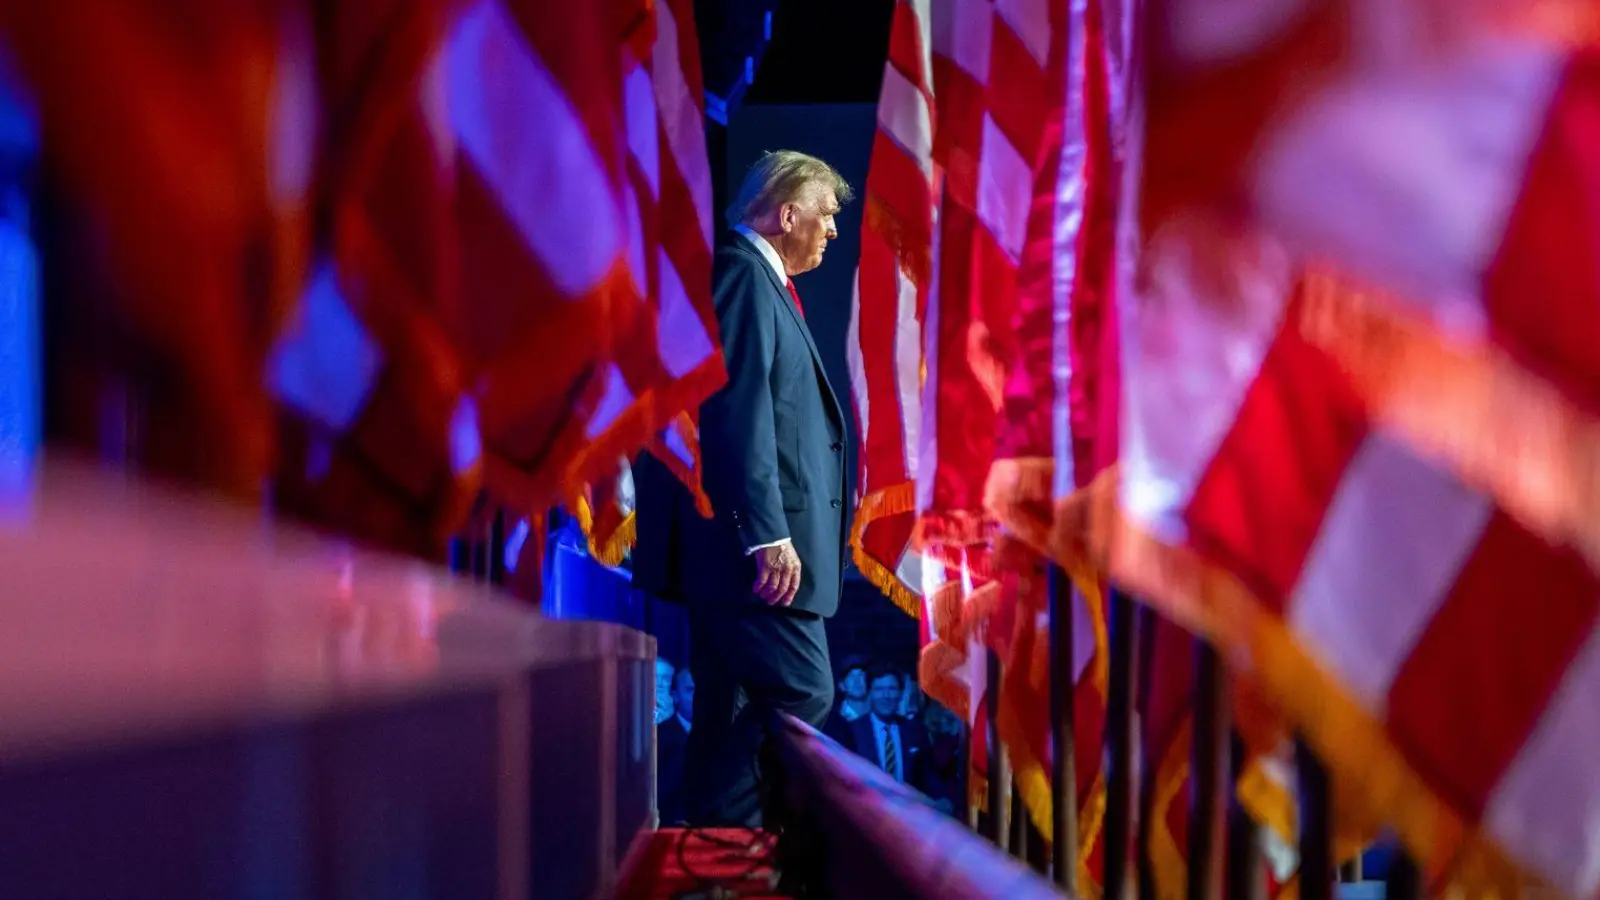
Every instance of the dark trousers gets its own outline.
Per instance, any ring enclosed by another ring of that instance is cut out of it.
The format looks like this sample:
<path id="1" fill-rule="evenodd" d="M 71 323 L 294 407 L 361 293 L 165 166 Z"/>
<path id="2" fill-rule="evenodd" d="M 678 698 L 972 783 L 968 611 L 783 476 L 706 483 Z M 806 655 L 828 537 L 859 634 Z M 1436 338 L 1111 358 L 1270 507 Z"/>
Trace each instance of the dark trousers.
<path id="1" fill-rule="evenodd" d="M 823 618 L 814 614 L 747 604 L 710 609 L 690 608 L 690 659 L 695 685 L 693 725 L 685 753 L 685 791 L 690 825 L 700 826 L 761 827 L 760 773 L 757 758 L 773 713 L 787 713 L 819 728 L 825 723 L 832 705 L 834 689 Z"/>

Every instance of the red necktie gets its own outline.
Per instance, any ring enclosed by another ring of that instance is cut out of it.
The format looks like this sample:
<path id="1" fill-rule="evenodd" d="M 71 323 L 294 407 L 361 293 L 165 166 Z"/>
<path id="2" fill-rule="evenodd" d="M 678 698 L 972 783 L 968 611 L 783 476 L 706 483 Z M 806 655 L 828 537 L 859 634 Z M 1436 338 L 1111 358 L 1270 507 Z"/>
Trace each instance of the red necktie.
<path id="1" fill-rule="evenodd" d="M 791 279 L 787 281 L 787 288 L 796 308 L 804 318 L 805 314 L 804 307 L 794 283 Z"/>

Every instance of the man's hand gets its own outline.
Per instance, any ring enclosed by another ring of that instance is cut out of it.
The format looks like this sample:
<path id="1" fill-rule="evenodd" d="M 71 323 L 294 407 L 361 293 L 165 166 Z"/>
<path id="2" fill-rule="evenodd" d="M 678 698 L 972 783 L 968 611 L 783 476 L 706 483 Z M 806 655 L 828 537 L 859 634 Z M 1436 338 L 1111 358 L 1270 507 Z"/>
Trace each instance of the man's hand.
<path id="1" fill-rule="evenodd" d="M 800 585 L 802 564 L 791 542 L 759 549 L 755 553 L 757 573 L 753 591 L 770 605 L 787 606 L 792 603 Z"/>

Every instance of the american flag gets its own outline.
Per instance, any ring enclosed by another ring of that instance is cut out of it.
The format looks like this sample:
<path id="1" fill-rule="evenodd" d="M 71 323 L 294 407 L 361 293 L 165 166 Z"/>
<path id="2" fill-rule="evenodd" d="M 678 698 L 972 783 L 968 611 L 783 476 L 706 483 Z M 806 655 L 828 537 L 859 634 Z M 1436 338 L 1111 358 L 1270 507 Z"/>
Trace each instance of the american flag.
<path id="1" fill-rule="evenodd" d="M 711 299 L 712 211 L 711 178 L 704 131 L 704 94 L 691 0 L 657 0 L 638 18 L 624 63 L 624 104 L 628 149 L 630 230 L 629 260 L 637 286 L 646 299 L 624 345 L 617 350 L 613 379 L 617 402 L 629 404 L 637 423 L 615 431 L 628 453 L 646 447 L 682 479 L 703 508 L 708 508 L 700 484 L 694 410 L 726 379 Z M 628 458 L 618 454 L 615 473 L 582 488 L 582 496 L 571 498 L 596 560 L 616 566 L 633 542 L 633 486 Z"/>
<path id="2" fill-rule="evenodd" d="M 897 4 L 868 187 L 866 225 L 849 346 L 855 407 L 863 438 L 861 482 L 866 486 L 853 537 L 858 567 L 891 597 L 921 616 L 924 639 L 921 680 L 930 695 L 966 716 L 976 738 L 971 762 L 981 770 L 990 749 L 982 742 L 985 638 L 1010 666 L 1000 721 L 1030 813 L 1049 830 L 1047 676 L 1032 665 L 1046 650 L 1034 611 L 1042 608 L 1037 550 L 1025 550 L 1012 567 L 996 565 L 1000 520 L 985 503 L 993 465 L 1001 483 L 1018 484 L 1004 475 L 1043 465 L 1047 509 L 1054 452 L 1053 405 L 1033 402 L 1056 394 L 1049 352 L 1073 293 L 1083 158 L 1082 140 L 1064 147 L 1060 138 L 1068 64 L 1068 3 L 933 2 Z M 1030 497 L 1011 495 L 998 508 L 1001 518 Z M 1085 783 L 1085 814 L 1098 809 Z M 1085 753 L 1090 781 L 1099 762 Z M 1098 827 L 1085 827 L 1088 847 Z"/>
<path id="3" fill-rule="evenodd" d="M 857 570 L 910 614 L 919 615 L 922 586 L 917 556 L 910 545 L 915 519 L 914 484 L 920 438 L 923 367 L 923 321 L 931 285 L 932 230 L 939 175 L 933 156 L 934 107 L 930 0 L 898 0 L 895 9 L 870 168 L 867 179 L 861 254 L 846 346 L 853 404 L 860 442 L 857 480 L 861 493 L 850 539 Z"/>
<path id="4" fill-rule="evenodd" d="M 199 463 L 182 474 L 250 493 L 269 483 L 275 507 L 392 547 L 436 556 L 486 485 L 516 515 L 540 515 L 553 502 L 618 473 L 620 461 L 651 441 L 720 377 L 715 334 L 698 302 L 709 278 L 709 174 L 704 158 L 692 20 L 685 3 L 553 4 L 525 0 L 309 5 L 286 0 L 211 5 L 149 0 L 62 11 L 23 3 L 0 5 L 0 25 L 22 53 L 18 67 L 46 118 L 50 154 L 109 241 L 118 301 L 176 374 Z M 659 209 L 668 209 L 685 227 L 643 230 Z M 114 154 L 101 137 L 108 127 L 128 136 Z"/>
<path id="5" fill-rule="evenodd" d="M 1057 85 L 1049 74 L 1050 45 L 1060 37 L 1060 6 L 953 2 L 934 5 L 932 22 L 933 80 L 938 106 L 933 151 L 942 173 L 932 257 L 933 274 L 924 329 L 925 378 L 916 489 L 917 539 L 926 578 L 940 567 L 953 576 L 931 591 L 925 586 L 924 607 L 932 641 L 924 650 L 920 678 L 930 695 L 967 712 L 973 728 L 972 764 L 982 767 L 999 748 L 986 746 L 977 713 L 990 686 L 982 677 L 986 655 L 985 638 L 1003 631 L 984 624 L 1012 602 L 1016 581 L 1000 578 L 993 557 L 997 525 L 984 506 L 984 487 L 994 456 L 1005 378 L 1016 348 L 1011 326 L 1016 307 L 1018 271 L 1032 207 L 1037 162 Z"/>
<path id="6" fill-rule="evenodd" d="M 607 364 L 615 341 L 611 323 L 638 303 L 626 266 L 626 224 L 622 205 L 621 46 L 608 15 L 588 8 L 559 9 L 533 2 L 340 5 L 321 19 L 321 76 L 328 133 L 321 175 L 328 228 L 313 249 L 315 276 L 301 309 L 302 326 L 287 332 L 274 349 L 272 385 L 295 443 L 276 484 L 287 505 L 322 519 L 364 517 L 343 527 L 396 544 L 407 533 L 422 548 L 439 545 L 470 509 L 482 479 L 515 513 L 543 510 L 576 466 L 602 467 L 588 452 L 602 433 L 593 427 L 608 396 Z M 345 341 L 329 342 L 336 323 Z"/>
<path id="7" fill-rule="evenodd" d="M 985 506 L 1009 537 L 998 568 L 1018 571 L 1011 607 L 991 622 L 990 646 L 1000 650 L 1006 663 L 999 725 L 1023 795 L 1036 822 L 1050 821 L 1051 706 L 1050 628 L 1046 566 L 1058 497 L 1065 498 L 1115 454 L 1115 430 L 1099 435 L 1099 411 L 1114 404 L 1115 371 L 1101 365 L 1101 344 L 1115 339 L 1109 321 L 1116 186 L 1106 65 L 1110 46 L 1101 2 L 1065 4 L 1048 68 L 1056 83 L 1035 175 L 1027 237 L 1019 265 L 1017 304 L 1012 323 L 1018 350 L 1009 365 L 993 463 L 985 490 Z M 1078 587 L 1067 606 L 1073 618 L 1074 737 L 1076 752 L 1080 878 L 1086 884 L 1099 881 L 1098 849 L 1104 797 L 1100 754 L 1088 749 L 1101 745 L 1108 677 L 1103 593 L 1100 573 L 1077 560 L 1068 570 Z"/>
<path id="8" fill-rule="evenodd" d="M 53 238 L 76 242 L 60 248 L 73 259 L 52 301 L 70 308 L 59 327 L 72 359 L 53 375 L 52 397 L 97 421 L 132 370 L 171 372 L 176 376 L 133 393 L 145 426 L 117 438 L 131 462 L 167 476 L 195 479 L 244 497 L 259 498 L 273 457 L 272 406 L 259 377 L 270 328 L 281 322 L 297 295 L 308 192 L 313 119 L 296 111 L 315 105 L 315 85 L 300 75 L 313 50 L 304 18 L 274 0 L 221 4 L 107 0 L 77 5 L 0 2 L 7 57 L 40 123 L 58 220 L 70 219 Z M 78 436 L 93 449 L 102 449 L 106 436 L 86 433 Z"/>
<path id="9" fill-rule="evenodd" d="M 421 44 L 424 63 L 384 148 L 368 150 L 371 192 L 342 206 L 340 267 L 390 272 L 356 282 L 389 287 L 381 308 L 415 338 L 436 377 L 422 381 L 422 393 L 450 378 L 456 399 L 448 418 L 396 423 L 383 434 L 443 435 L 451 466 L 427 471 L 459 474 L 480 465 L 489 495 L 515 515 L 537 517 L 556 500 L 597 492 L 595 520 L 609 531 L 624 529 L 626 459 L 720 377 L 720 358 L 698 305 L 709 281 L 709 187 L 694 70 L 685 75 L 679 60 L 699 61 L 692 27 L 683 29 L 671 3 L 639 4 L 636 15 L 615 17 L 616 10 L 501 0 L 447 6 L 447 17 L 417 31 L 437 38 Z M 409 46 L 372 22 L 362 21 L 342 33 L 387 35 L 385 49 Z M 391 459 L 414 468 L 420 453 L 416 439 Z M 326 479 L 306 492 L 321 499 L 330 493 Z M 685 227 L 662 228 L 662 209 Z M 366 110 L 377 104 L 369 97 L 351 102 Z M 418 390 L 401 392 L 415 408 Z M 385 457 L 373 452 L 367 470 Z"/>
<path id="10" fill-rule="evenodd" d="M 1600 818 L 1600 787 L 1588 762 L 1600 733 L 1600 605 L 1584 512 L 1594 406 L 1592 237 L 1600 58 L 1508 5 L 1306 3 L 1289 12 L 1250 2 L 1202 4 L 1172 0 L 1151 17 L 1141 294 L 1128 308 L 1122 527 L 1113 546 L 1114 570 L 1174 616 L 1206 633 L 1324 757 L 1352 820 L 1391 822 L 1433 880 L 1516 887 L 1540 877 L 1574 898 L 1600 893 L 1600 858 L 1589 837 Z"/>

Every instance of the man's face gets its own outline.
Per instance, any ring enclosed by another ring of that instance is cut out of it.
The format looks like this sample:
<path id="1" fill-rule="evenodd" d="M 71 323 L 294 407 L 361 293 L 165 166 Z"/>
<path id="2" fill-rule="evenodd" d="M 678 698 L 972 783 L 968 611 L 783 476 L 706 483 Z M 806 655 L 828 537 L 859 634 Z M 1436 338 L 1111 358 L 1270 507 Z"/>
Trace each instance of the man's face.
<path id="1" fill-rule="evenodd" d="M 672 699 L 676 707 L 678 714 L 692 721 L 693 716 L 694 680 L 690 671 L 686 669 L 678 673 L 672 689 Z"/>
<path id="2" fill-rule="evenodd" d="M 901 698 L 901 686 L 897 676 L 885 673 L 872 681 L 869 698 L 871 711 L 880 718 L 885 719 L 895 715 Z"/>
<path id="3" fill-rule="evenodd" d="M 656 700 L 655 715 L 658 722 L 663 720 L 671 715 L 673 710 L 672 686 L 674 673 L 672 665 L 664 660 L 658 658 L 655 662 L 655 682 Z"/>
<path id="4" fill-rule="evenodd" d="M 857 668 L 847 672 L 841 683 L 841 689 L 845 696 L 851 700 L 860 701 L 865 699 L 867 694 L 867 682 L 864 670 Z"/>
<path id="5" fill-rule="evenodd" d="M 790 276 L 813 270 L 821 264 L 828 241 L 838 237 L 834 218 L 841 208 L 834 190 L 814 187 L 803 193 L 799 201 L 785 206 L 786 243 L 788 251 L 783 254 Z"/>

